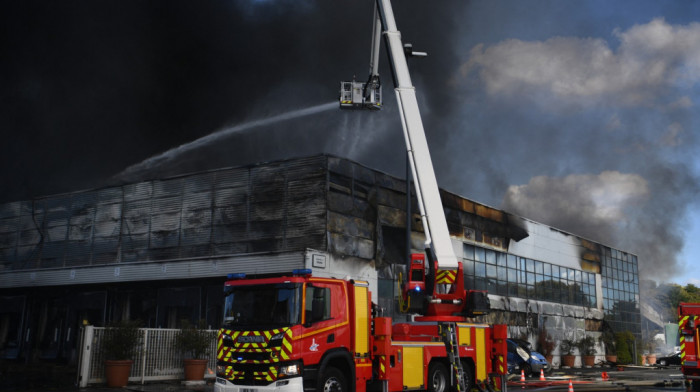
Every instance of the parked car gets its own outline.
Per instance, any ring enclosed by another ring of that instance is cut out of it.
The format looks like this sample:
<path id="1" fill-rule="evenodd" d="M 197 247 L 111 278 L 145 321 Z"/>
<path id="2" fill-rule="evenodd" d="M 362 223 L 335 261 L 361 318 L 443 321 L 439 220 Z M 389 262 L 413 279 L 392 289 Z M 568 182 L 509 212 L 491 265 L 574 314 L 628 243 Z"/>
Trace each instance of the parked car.
<path id="1" fill-rule="evenodd" d="M 523 371 L 528 376 L 532 374 L 538 375 L 541 370 L 548 373 L 552 368 L 543 355 L 530 349 L 529 344 L 525 341 L 514 339 L 507 339 L 508 351 L 507 359 L 508 365 L 508 371 L 512 373 Z"/>
<path id="2" fill-rule="evenodd" d="M 681 365 L 681 361 L 680 352 L 676 352 L 676 353 L 669 354 L 665 356 L 659 357 L 657 357 L 656 362 L 657 365 L 662 366 L 677 365 Z"/>

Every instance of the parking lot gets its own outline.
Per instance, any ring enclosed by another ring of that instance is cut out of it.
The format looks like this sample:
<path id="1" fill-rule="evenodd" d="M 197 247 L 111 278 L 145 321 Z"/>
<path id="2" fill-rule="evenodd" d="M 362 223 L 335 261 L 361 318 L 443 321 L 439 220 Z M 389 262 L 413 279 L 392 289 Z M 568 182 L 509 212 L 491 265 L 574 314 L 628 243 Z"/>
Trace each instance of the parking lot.
<path id="1" fill-rule="evenodd" d="M 532 391 L 538 390 L 547 391 L 568 391 L 570 380 L 573 391 L 685 391 L 684 381 L 679 367 L 625 366 L 627 367 L 603 367 L 560 369 L 553 370 L 542 382 L 538 376 L 526 377 L 524 382 L 520 382 L 520 375 L 514 374 L 509 376 L 509 390 L 526 389 Z"/>

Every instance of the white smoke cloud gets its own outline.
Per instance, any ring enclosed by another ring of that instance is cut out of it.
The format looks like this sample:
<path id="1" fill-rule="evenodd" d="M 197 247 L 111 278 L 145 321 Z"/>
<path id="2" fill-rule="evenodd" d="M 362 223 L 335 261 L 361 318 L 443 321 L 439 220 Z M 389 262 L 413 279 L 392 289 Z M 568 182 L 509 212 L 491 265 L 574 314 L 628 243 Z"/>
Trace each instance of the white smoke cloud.
<path id="1" fill-rule="evenodd" d="M 589 174 L 576 174 L 560 177 L 539 176 L 532 178 L 528 184 L 510 186 L 505 194 L 504 207 L 537 220 L 550 223 L 557 227 L 566 229 L 573 222 L 577 222 L 576 233 L 599 240 L 600 231 L 609 232 L 609 228 L 620 224 L 626 217 L 630 208 L 637 208 L 645 201 L 649 194 L 649 186 L 647 181 L 639 175 L 622 173 L 615 171 L 606 171 L 597 175 Z M 586 221 L 584 225 L 580 224 L 582 220 Z"/>
<path id="2" fill-rule="evenodd" d="M 700 82 L 700 22 L 682 26 L 670 25 L 660 17 L 646 24 L 634 26 L 625 31 L 616 30 L 612 33 L 620 45 L 613 49 L 605 39 L 597 38 L 556 37 L 543 41 L 528 42 L 515 39 L 508 40 L 489 47 L 479 44 L 471 50 L 468 61 L 461 66 L 459 81 L 476 72 L 490 95 L 518 95 L 543 90 L 561 99 L 612 97 L 627 105 L 655 104 L 662 90 L 682 85 L 688 87 Z M 687 100 L 678 102 L 687 104 Z"/>
<path id="3" fill-rule="evenodd" d="M 659 183 L 657 179 L 652 182 L 637 174 L 606 171 L 599 174 L 576 174 L 560 177 L 536 176 L 526 184 L 510 186 L 505 194 L 502 207 L 507 210 L 601 243 L 639 255 L 640 271 L 647 279 L 665 280 L 677 274 L 684 267 L 676 262 L 676 255 L 681 246 L 680 229 L 687 223 L 682 216 L 687 200 L 677 206 L 664 204 L 661 200 L 670 200 L 667 194 L 688 187 L 673 180 L 666 184 Z M 662 192 L 654 194 L 654 187 L 664 187 Z"/>

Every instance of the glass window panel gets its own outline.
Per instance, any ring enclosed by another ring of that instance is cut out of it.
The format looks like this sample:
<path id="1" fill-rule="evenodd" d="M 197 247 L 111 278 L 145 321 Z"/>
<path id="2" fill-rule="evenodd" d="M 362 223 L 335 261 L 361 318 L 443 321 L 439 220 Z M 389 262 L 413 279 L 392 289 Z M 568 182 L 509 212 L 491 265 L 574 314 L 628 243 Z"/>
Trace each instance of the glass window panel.
<path id="1" fill-rule="evenodd" d="M 517 294 L 518 296 L 523 298 L 527 298 L 527 286 L 524 284 L 518 284 L 517 289 Z"/>
<path id="2" fill-rule="evenodd" d="M 507 281 L 507 269 L 504 267 L 500 267 L 500 265 L 497 269 L 498 276 L 497 276 L 499 281 Z"/>
<path id="3" fill-rule="evenodd" d="M 578 270 L 575 270 L 575 281 L 577 282 L 581 282 L 582 280 L 582 271 Z"/>
<path id="4" fill-rule="evenodd" d="M 543 263 L 539 261 L 535 261 L 535 272 L 538 274 L 544 274 L 544 272 Z"/>
<path id="5" fill-rule="evenodd" d="M 487 288 L 488 291 L 493 293 L 497 293 L 498 289 L 497 281 L 494 279 L 488 279 Z"/>
<path id="6" fill-rule="evenodd" d="M 541 284 L 543 281 L 544 283 L 544 276 L 539 274 L 536 274 L 535 280 L 536 278 L 536 283 Z"/>
<path id="7" fill-rule="evenodd" d="M 468 289 L 473 288 L 474 286 L 474 277 L 470 275 L 466 275 L 464 276 L 464 280 L 465 288 Z"/>
<path id="8" fill-rule="evenodd" d="M 508 295 L 511 296 L 518 296 L 518 285 L 515 283 L 510 283 L 509 281 L 508 286 Z"/>
<path id="9" fill-rule="evenodd" d="M 595 285 L 596 279 L 596 275 L 593 273 L 589 273 L 589 284 L 591 284 Z"/>
<path id="10" fill-rule="evenodd" d="M 524 270 L 520 270 L 519 273 L 519 278 L 518 282 L 522 284 L 526 283 L 527 279 L 526 278 L 526 273 Z"/>
<path id="11" fill-rule="evenodd" d="M 480 262 L 475 262 L 475 276 L 478 277 L 485 277 L 486 275 L 486 266 L 484 263 Z"/>
<path id="12" fill-rule="evenodd" d="M 507 287 L 508 289 L 507 283 L 499 281 L 498 284 L 498 294 L 501 295 L 508 295 L 508 292 Z"/>
<path id="13" fill-rule="evenodd" d="M 474 284 L 475 289 L 478 290 L 486 290 L 486 279 L 484 278 L 476 278 Z"/>
<path id="14" fill-rule="evenodd" d="M 474 261 L 470 260 L 465 260 L 463 263 L 464 273 L 470 275 L 474 275 L 475 271 Z"/>
<path id="15" fill-rule="evenodd" d="M 551 264 L 547 263 L 544 263 L 544 275 L 549 276 L 553 275 L 552 274 L 552 268 Z"/>
<path id="16" fill-rule="evenodd" d="M 484 248 L 476 247 L 475 246 L 474 252 L 475 256 L 475 260 L 478 261 L 484 262 L 485 260 L 485 252 Z"/>
<path id="17" fill-rule="evenodd" d="M 474 260 L 474 246 L 469 244 L 463 244 L 463 248 L 464 256 L 465 259 Z"/>
<path id="18" fill-rule="evenodd" d="M 507 278 L 508 282 L 515 283 L 517 283 L 517 271 L 509 268 L 507 271 Z"/>
<path id="19" fill-rule="evenodd" d="M 496 252 L 497 264 L 499 266 L 506 266 L 507 264 L 506 258 L 507 260 L 507 258 L 505 253 L 500 252 Z"/>
<path id="20" fill-rule="evenodd" d="M 486 267 L 486 276 L 489 278 L 497 279 L 497 267 L 494 265 L 487 264 Z"/>
<path id="21" fill-rule="evenodd" d="M 527 279 L 526 281 L 528 285 L 534 285 L 535 281 L 535 274 L 533 273 L 528 272 L 527 275 Z"/>
<path id="22" fill-rule="evenodd" d="M 526 270 L 529 272 L 534 272 L 535 268 L 534 267 L 535 263 L 534 260 L 530 259 L 526 259 Z"/>
<path id="23" fill-rule="evenodd" d="M 507 263 L 509 268 L 517 268 L 517 257 L 514 255 L 508 254 L 507 257 Z"/>
<path id="24" fill-rule="evenodd" d="M 577 280 L 575 278 L 576 274 L 576 270 L 572 269 L 568 269 L 568 279 L 569 281 L 573 281 Z"/>
<path id="25" fill-rule="evenodd" d="M 568 268 L 564 267 L 560 267 L 560 278 L 563 279 L 568 279 Z"/>
<path id="26" fill-rule="evenodd" d="M 527 267 L 526 266 L 527 263 L 525 258 L 520 258 L 520 268 L 518 268 L 522 271 L 526 271 Z"/>
<path id="27" fill-rule="evenodd" d="M 560 267 L 556 265 L 552 265 L 552 276 L 555 277 L 559 277 L 560 275 Z"/>
<path id="28" fill-rule="evenodd" d="M 488 264 L 492 264 L 495 265 L 496 263 L 496 252 L 492 250 L 487 250 L 489 249 L 485 250 L 486 261 Z"/>

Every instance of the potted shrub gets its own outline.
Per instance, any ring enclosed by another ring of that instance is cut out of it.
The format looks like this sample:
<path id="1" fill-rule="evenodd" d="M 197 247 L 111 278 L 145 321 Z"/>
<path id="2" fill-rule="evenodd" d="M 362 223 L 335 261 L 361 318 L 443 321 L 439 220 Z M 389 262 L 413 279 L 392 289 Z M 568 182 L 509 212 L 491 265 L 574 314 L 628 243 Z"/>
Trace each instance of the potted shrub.
<path id="1" fill-rule="evenodd" d="M 200 320 L 197 326 L 190 323 L 189 320 L 181 320 L 182 329 L 175 335 L 175 344 L 183 354 L 185 380 L 203 380 L 208 361 L 208 357 L 212 339 L 211 335 L 206 330 L 206 324 L 205 320 Z"/>
<path id="2" fill-rule="evenodd" d="M 619 364 L 628 364 L 633 363 L 633 359 L 631 351 L 630 345 L 635 343 L 634 336 L 631 332 L 627 331 L 619 332 L 614 334 L 615 340 L 615 345 L 617 360 Z"/>
<path id="3" fill-rule="evenodd" d="M 617 362 L 617 357 L 616 353 L 617 353 L 615 345 L 615 338 L 614 334 L 611 329 L 607 329 L 600 335 L 600 343 L 602 343 L 604 347 L 607 362 L 614 364 Z"/>
<path id="4" fill-rule="evenodd" d="M 133 358 L 138 346 L 140 335 L 140 320 L 134 320 L 130 321 L 125 320 L 111 323 L 106 328 L 104 332 L 103 343 L 103 348 L 105 368 L 105 378 L 109 387 L 123 387 L 127 385 L 133 362 Z"/>
<path id="5" fill-rule="evenodd" d="M 537 351 L 544 355 L 548 363 L 552 365 L 553 353 L 555 347 L 555 343 L 551 335 L 545 330 L 541 329 L 538 334 L 537 341 Z"/>
<path id="6" fill-rule="evenodd" d="M 595 345 L 595 340 L 590 336 L 586 335 L 577 341 L 576 345 L 582 357 L 583 362 L 585 366 L 590 367 L 595 364 L 595 352 L 596 354 Z"/>
<path id="7" fill-rule="evenodd" d="M 562 366 L 566 366 L 570 368 L 574 366 L 575 361 L 575 357 L 573 354 L 574 349 L 576 346 L 576 342 L 571 339 L 563 339 L 559 347 L 560 347 L 561 360 Z"/>
<path id="8" fill-rule="evenodd" d="M 646 365 L 655 365 L 656 363 L 656 355 L 655 351 L 656 347 L 655 341 L 652 339 L 650 339 L 646 341 L 645 340 L 644 347 L 647 351 L 646 360 Z"/>

